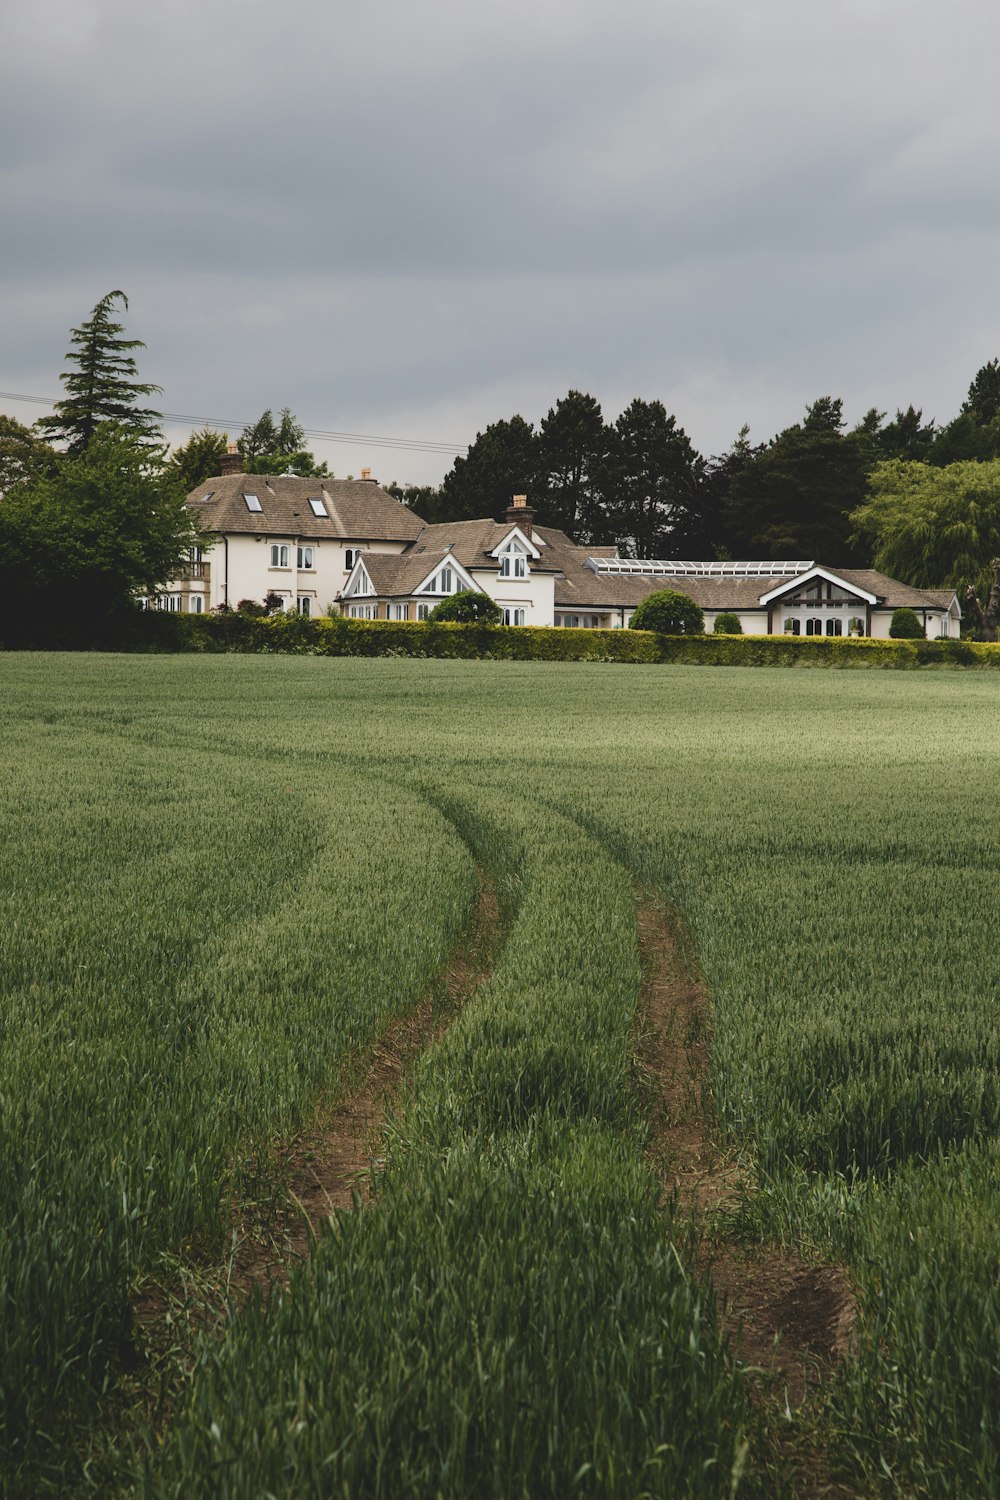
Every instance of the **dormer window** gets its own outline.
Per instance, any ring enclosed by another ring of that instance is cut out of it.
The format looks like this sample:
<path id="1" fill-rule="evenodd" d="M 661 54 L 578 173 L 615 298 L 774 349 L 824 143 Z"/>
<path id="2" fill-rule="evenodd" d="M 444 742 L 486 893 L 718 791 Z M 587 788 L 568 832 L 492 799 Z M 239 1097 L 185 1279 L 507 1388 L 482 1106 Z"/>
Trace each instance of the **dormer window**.
<path id="1" fill-rule="evenodd" d="M 248 511 L 255 513 L 262 513 L 262 506 L 258 496 L 254 493 L 244 493 L 244 498 Z"/>
<path id="2" fill-rule="evenodd" d="M 322 499 L 317 497 L 310 497 L 309 504 L 314 515 L 319 518 L 329 518 L 325 505 Z"/>
<path id="3" fill-rule="evenodd" d="M 505 552 L 500 559 L 500 576 L 504 578 L 525 578 L 527 574 L 526 558 L 518 552 Z"/>

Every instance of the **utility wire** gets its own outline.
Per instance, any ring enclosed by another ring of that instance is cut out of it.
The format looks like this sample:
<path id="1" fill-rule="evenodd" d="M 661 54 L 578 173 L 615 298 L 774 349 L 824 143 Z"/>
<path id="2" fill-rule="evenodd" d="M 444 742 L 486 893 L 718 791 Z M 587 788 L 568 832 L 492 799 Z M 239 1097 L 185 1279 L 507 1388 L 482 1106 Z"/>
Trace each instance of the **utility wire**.
<path id="1" fill-rule="evenodd" d="M 369 446 L 387 450 L 417 452 L 454 456 L 466 453 L 469 449 L 467 444 L 451 444 L 429 440 L 405 439 L 318 429 L 302 428 L 305 437 L 335 443 Z M 166 423 L 234 432 L 253 426 L 252 422 L 199 417 L 183 414 L 160 413 L 161 419 Z M 21 402 L 51 407 L 58 404 L 57 399 L 0 391 L 0 400 Z"/>

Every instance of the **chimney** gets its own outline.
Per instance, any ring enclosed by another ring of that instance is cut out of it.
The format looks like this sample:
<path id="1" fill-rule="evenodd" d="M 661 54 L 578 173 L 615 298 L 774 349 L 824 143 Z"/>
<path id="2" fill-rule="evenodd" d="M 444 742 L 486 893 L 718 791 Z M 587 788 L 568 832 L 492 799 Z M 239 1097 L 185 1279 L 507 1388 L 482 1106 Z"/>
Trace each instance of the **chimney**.
<path id="1" fill-rule="evenodd" d="M 512 505 L 505 511 L 505 519 L 509 525 L 517 525 L 524 535 L 530 540 L 532 536 L 532 526 L 534 518 L 534 509 L 527 507 L 527 495 L 514 495 Z"/>
<path id="2" fill-rule="evenodd" d="M 377 481 L 372 479 L 371 470 L 369 467 L 363 467 L 360 472 L 360 478 L 362 482 L 373 483 L 377 483 Z"/>
<path id="3" fill-rule="evenodd" d="M 228 442 L 226 453 L 222 457 L 220 463 L 220 477 L 243 473 L 242 460 L 235 442 Z"/>

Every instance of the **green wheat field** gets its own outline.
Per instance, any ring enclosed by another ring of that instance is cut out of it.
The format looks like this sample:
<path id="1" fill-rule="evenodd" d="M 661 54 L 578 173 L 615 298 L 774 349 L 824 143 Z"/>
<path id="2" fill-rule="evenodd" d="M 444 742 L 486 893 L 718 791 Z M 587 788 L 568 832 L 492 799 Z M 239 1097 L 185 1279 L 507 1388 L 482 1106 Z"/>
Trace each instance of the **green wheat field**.
<path id="1" fill-rule="evenodd" d="M 685 922 L 712 1001 L 711 1105 L 718 1141 L 741 1160 L 750 1186 L 733 1233 L 848 1267 L 861 1315 L 852 1350 L 826 1386 L 817 1432 L 850 1494 L 947 1497 L 995 1494 L 1000 1462 L 1000 884 L 1000 687 L 978 675 L 383 660 L 20 654 L 0 657 L 0 1318 L 0 1493 L 166 1497 L 720 1497 L 782 1494 L 781 1432 L 722 1335 L 679 1208 L 663 1201 L 644 1150 L 649 1126 L 634 1064 L 640 969 L 635 893 L 656 892 Z M 280 1197 L 279 1148 L 349 1085 L 357 1055 L 430 987 L 470 921 L 482 871 L 500 891 L 503 936 L 484 985 L 413 1068 L 370 1207 L 338 1215 L 286 1288 L 193 1335 L 159 1393 L 136 1370 L 135 1296 L 150 1278 L 191 1275 L 225 1257 L 235 1204 Z"/>

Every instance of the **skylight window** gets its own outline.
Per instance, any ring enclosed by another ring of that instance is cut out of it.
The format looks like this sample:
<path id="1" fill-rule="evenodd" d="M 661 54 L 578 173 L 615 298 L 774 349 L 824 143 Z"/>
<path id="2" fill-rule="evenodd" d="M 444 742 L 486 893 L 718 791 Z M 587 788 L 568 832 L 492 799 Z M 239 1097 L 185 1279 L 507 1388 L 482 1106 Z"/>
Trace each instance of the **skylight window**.
<path id="1" fill-rule="evenodd" d="M 201 497 L 202 504 L 208 502 L 212 497 L 215 492 L 212 490 L 210 490 Z"/>
<path id="2" fill-rule="evenodd" d="M 257 495 L 252 493 L 245 493 L 244 498 L 247 508 L 251 512 L 262 513 L 262 506 Z"/>
<path id="3" fill-rule="evenodd" d="M 309 503 L 313 513 L 316 517 L 328 518 L 328 514 L 322 498 L 310 497 Z"/>

